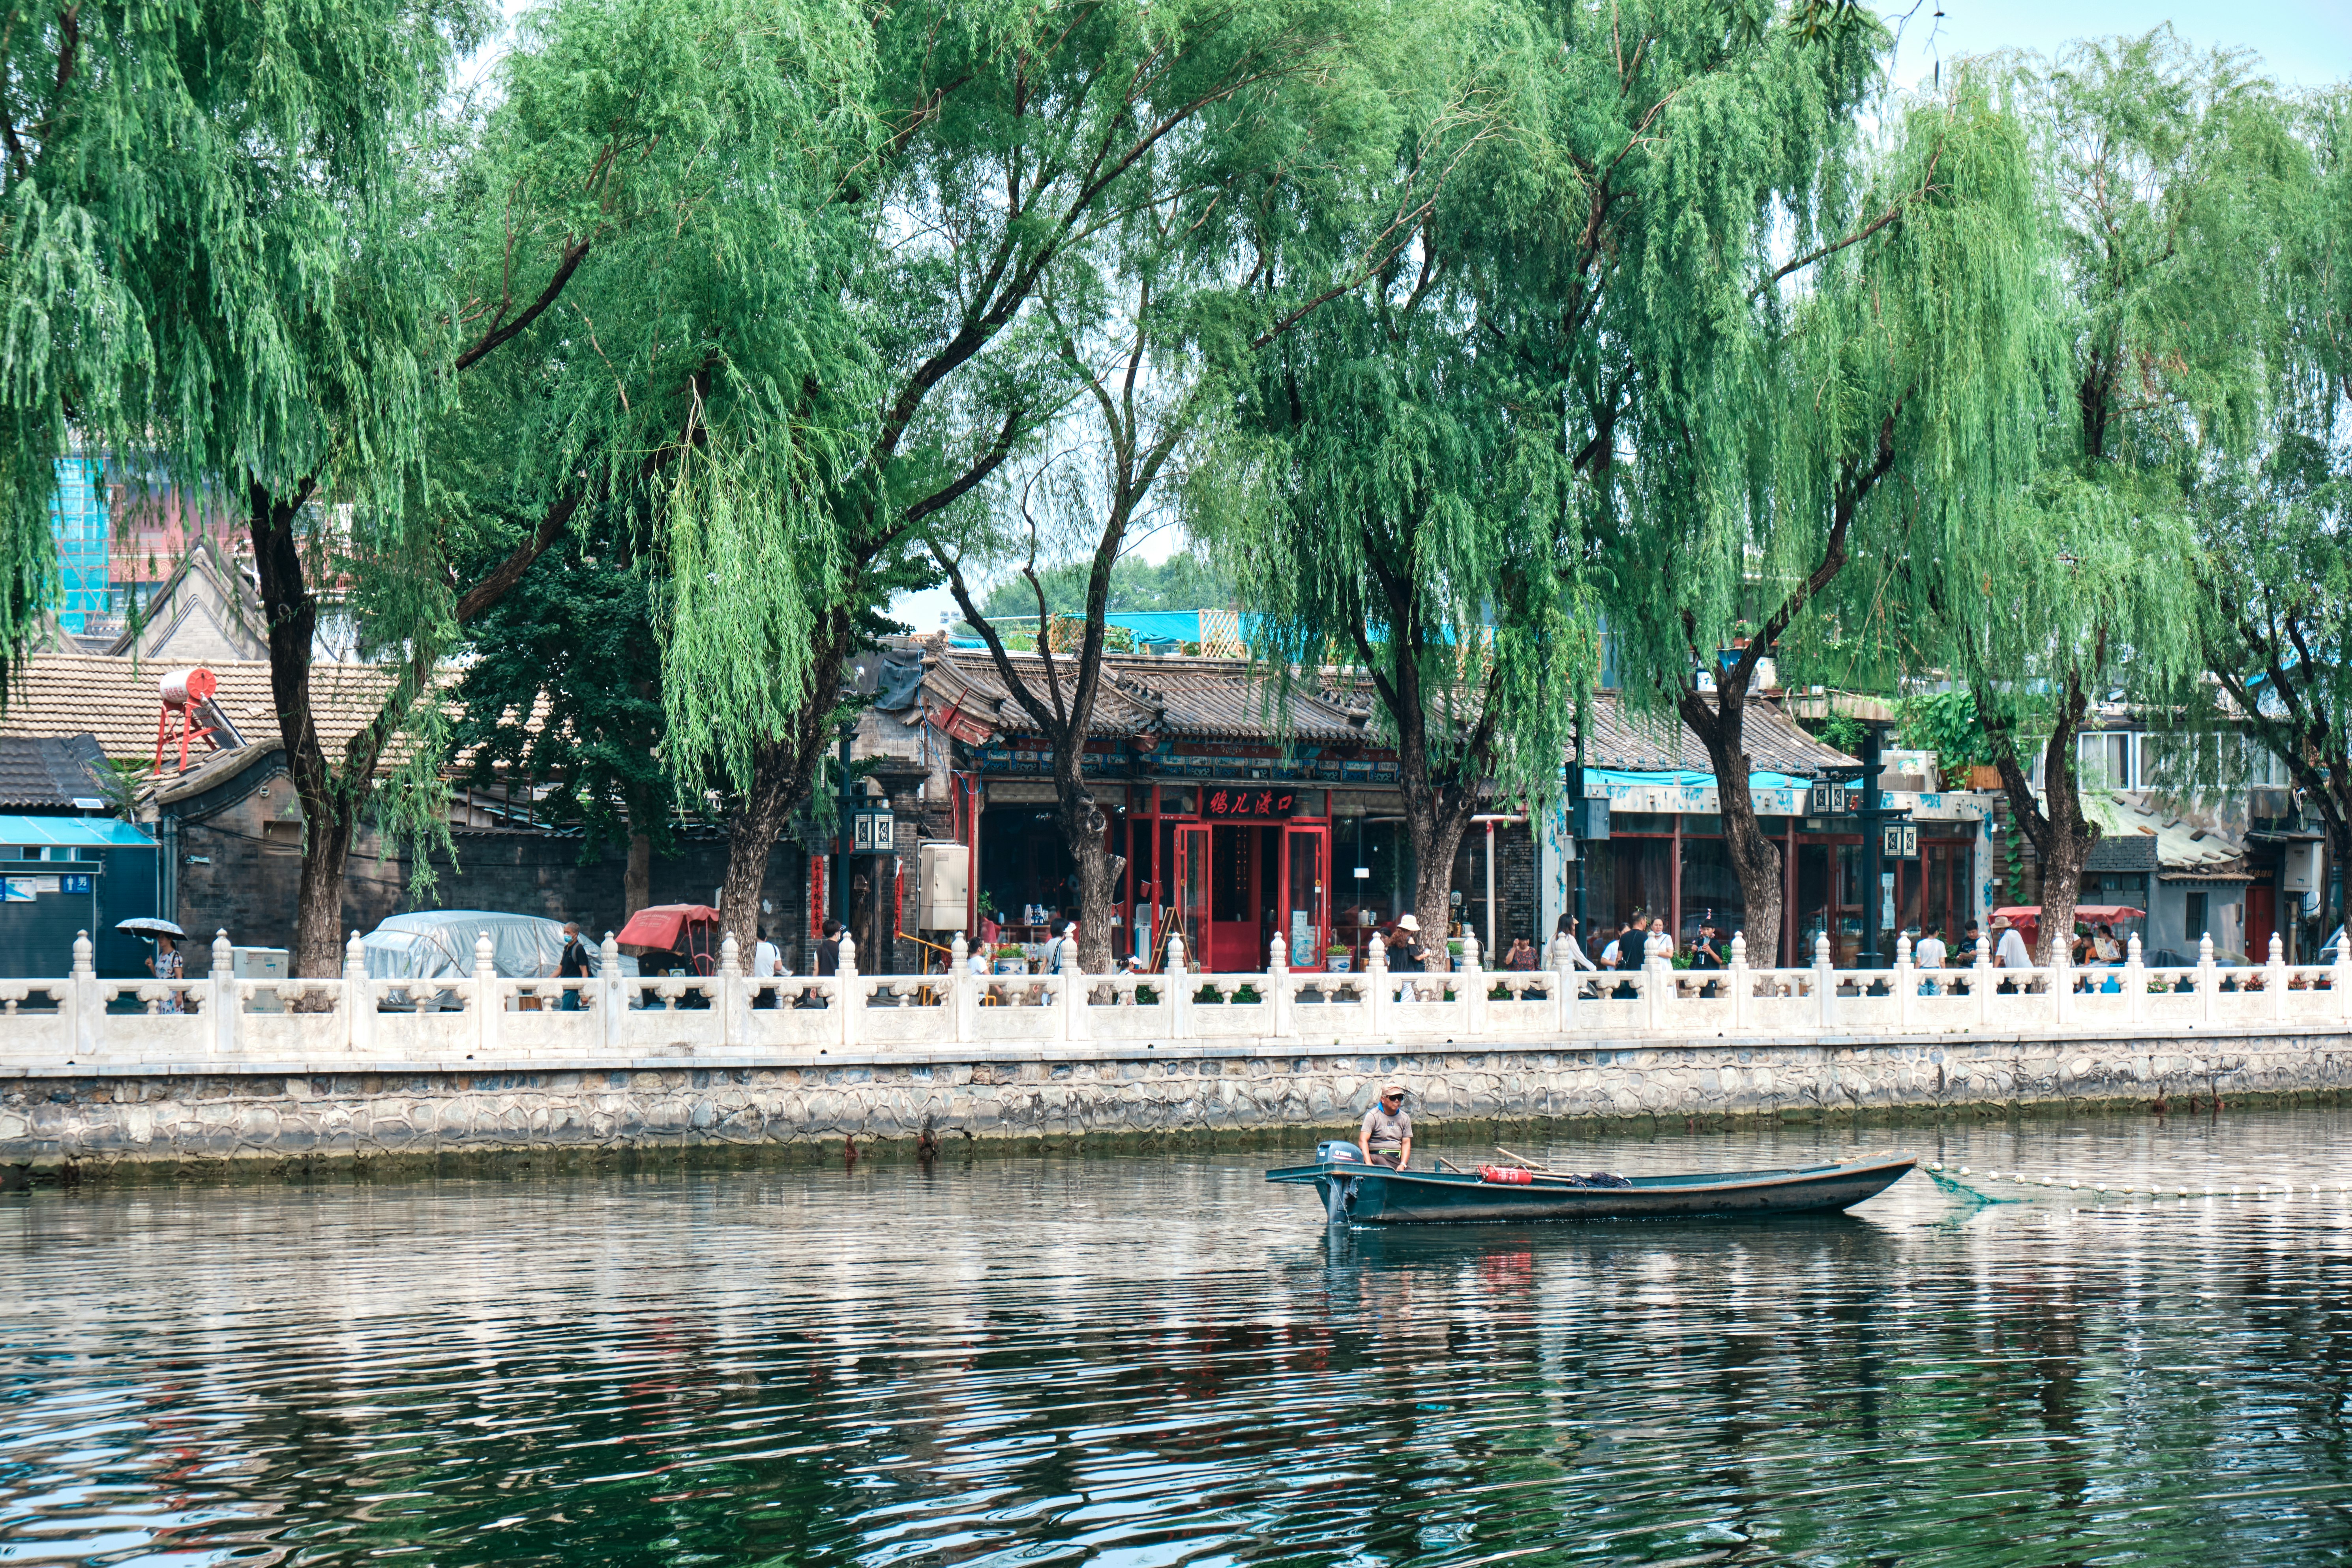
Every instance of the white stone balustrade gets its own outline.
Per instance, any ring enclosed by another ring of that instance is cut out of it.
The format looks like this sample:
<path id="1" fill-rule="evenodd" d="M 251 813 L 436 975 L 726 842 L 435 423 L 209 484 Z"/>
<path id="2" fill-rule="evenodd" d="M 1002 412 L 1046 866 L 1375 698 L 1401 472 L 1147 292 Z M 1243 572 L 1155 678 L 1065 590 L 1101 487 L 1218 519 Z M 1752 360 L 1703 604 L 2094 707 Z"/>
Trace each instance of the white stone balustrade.
<path id="1" fill-rule="evenodd" d="M 961 933 L 944 974 L 862 974 L 856 943 L 842 937 L 837 974 L 751 980 L 730 936 L 710 976 L 623 977 L 616 942 L 607 934 L 595 977 L 509 979 L 495 974 L 488 936 L 478 942 L 470 973 L 423 981 L 369 978 L 356 931 L 337 977 L 236 980 L 225 934 L 215 940 L 209 976 L 175 982 L 97 978 L 84 933 L 62 978 L 0 981 L 0 1067 L 40 1070 L 131 1063 L 184 1068 L 207 1063 L 503 1064 L 807 1058 L 836 1054 L 971 1053 L 972 1048 L 1304 1043 L 1412 1047 L 1602 1040 L 1685 1044 L 1726 1037 L 1799 1045 L 1865 1037 L 2167 1037 L 2225 1030 L 2337 1036 L 2352 1030 L 2352 952 L 2327 965 L 2288 965 L 2277 938 L 2262 966 L 2217 966 L 2209 937 L 2189 968 L 2147 967 L 2137 937 L 2120 966 L 1994 969 L 1987 945 L 1940 970 L 1920 970 L 1906 939 L 1885 971 L 1839 970 L 1822 936 L 1807 968 L 1750 968 L 1744 934 L 1734 933 L 1723 970 L 1676 970 L 1663 937 L 1646 942 L 1637 969 L 1575 972 L 1565 942 L 1553 942 L 1545 970 L 1491 971 L 1470 936 L 1453 973 L 1396 973 L 1376 935 L 1360 972 L 1291 971 L 1285 942 L 1273 939 L 1263 973 L 1206 973 L 1192 968 L 1181 939 L 1171 937 L 1160 971 L 1081 973 L 1073 942 L 1054 975 L 973 975 Z"/>

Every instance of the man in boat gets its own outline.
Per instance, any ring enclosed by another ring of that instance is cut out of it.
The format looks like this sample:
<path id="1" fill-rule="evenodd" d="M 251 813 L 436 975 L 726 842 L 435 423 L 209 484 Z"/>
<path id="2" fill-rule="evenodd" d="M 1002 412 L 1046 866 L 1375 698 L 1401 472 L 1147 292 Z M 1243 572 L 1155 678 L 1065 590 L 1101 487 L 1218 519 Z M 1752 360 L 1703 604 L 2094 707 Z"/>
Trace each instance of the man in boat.
<path id="1" fill-rule="evenodd" d="M 1359 1147 L 1366 1161 L 1399 1170 L 1408 1167 L 1412 1134 L 1411 1117 L 1403 1109 L 1404 1088 L 1391 1081 L 1381 1089 L 1377 1104 L 1366 1112 L 1360 1130 Z"/>

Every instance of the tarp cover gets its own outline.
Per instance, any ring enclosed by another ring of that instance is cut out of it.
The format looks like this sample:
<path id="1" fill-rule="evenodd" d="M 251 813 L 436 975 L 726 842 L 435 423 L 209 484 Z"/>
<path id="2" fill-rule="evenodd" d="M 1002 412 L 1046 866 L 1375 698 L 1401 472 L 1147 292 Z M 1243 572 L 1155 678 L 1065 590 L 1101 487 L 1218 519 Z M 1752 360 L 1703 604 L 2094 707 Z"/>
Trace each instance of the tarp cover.
<path id="1" fill-rule="evenodd" d="M 483 910 L 428 910 L 392 916 L 362 938 L 370 977 L 406 979 L 470 976 L 477 937 L 487 931 L 491 940 L 495 967 L 501 977 L 530 978 L 551 976 L 559 964 L 563 942 L 562 923 L 541 917 Z M 588 950 L 593 969 L 596 950 L 593 943 Z"/>
<path id="2" fill-rule="evenodd" d="M 694 903 L 646 907 L 631 917 L 617 936 L 620 944 L 662 950 L 683 951 L 680 945 L 683 933 L 692 926 L 716 927 L 721 921 L 718 910 Z"/>

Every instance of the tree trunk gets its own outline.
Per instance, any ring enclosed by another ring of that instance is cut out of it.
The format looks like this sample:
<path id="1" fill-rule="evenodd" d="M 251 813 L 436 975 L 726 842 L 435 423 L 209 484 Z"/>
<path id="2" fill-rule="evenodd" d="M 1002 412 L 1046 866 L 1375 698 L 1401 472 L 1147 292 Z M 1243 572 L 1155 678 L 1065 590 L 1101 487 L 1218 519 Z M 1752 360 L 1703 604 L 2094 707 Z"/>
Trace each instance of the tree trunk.
<path id="1" fill-rule="evenodd" d="M 736 938 L 746 964 L 755 944 L 769 853 L 786 830 L 793 814 L 808 796 L 828 742 L 834 737 L 833 719 L 845 663 L 855 642 L 855 628 L 847 609 L 835 607 L 812 646 L 807 694 L 784 734 L 755 748 L 751 788 L 735 801 L 728 813 L 729 857 L 721 890 L 721 926 Z"/>
<path id="2" fill-rule="evenodd" d="M 1445 945 L 1452 919 L 1451 882 L 1454 865 L 1475 807 L 1474 793 L 1454 784 L 1404 791 L 1408 830 L 1415 857 L 1414 912 L 1423 928 L 1423 943 L 1435 958 L 1449 952 Z M 1481 953 L 1481 963 L 1492 968 L 1495 955 Z"/>
<path id="3" fill-rule="evenodd" d="M 748 965 L 762 920 L 760 907 L 764 895 L 765 875 L 772 848 L 782 836 L 803 791 L 791 763 L 795 747 L 790 740 L 763 744 L 754 752 L 751 787 L 736 798 L 726 817 L 729 843 L 728 858 L 720 890 L 720 913 L 723 930 L 736 938 L 742 962 Z"/>
<path id="4" fill-rule="evenodd" d="M 1113 889 L 1108 852 L 1104 842 L 1108 821 L 1081 773 L 1086 731 L 1080 727 L 1075 735 L 1056 741 L 1054 762 L 1059 822 L 1073 860 L 1078 884 L 1079 963 L 1085 973 L 1108 973 L 1112 966 Z"/>
<path id="5" fill-rule="evenodd" d="M 2044 750 L 2044 805 L 2037 805 L 2007 726 L 1986 725 L 2014 817 L 2034 848 L 2041 873 L 2041 917 L 2033 956 L 2037 965 L 2047 965 L 2055 942 L 2071 942 L 2084 866 L 2101 832 L 2082 812 L 2076 768 L 2076 738 L 2089 700 L 2079 677 L 2070 673 Z M 1979 715 L 1994 712 L 1988 690 L 1976 692 Z"/>
<path id="6" fill-rule="evenodd" d="M 1677 710 L 1683 723 L 1701 740 L 1716 778 L 1722 831 L 1727 850 L 1740 885 L 1745 911 L 1743 926 L 1749 963 L 1758 968 L 1780 964 L 1784 868 L 1780 851 L 1761 827 L 1750 794 L 1751 759 L 1743 747 L 1748 662 L 1744 660 L 1718 679 L 1716 704 L 1710 708 L 1704 694 L 1688 686 L 1678 695 Z M 1811 963 L 1811 955 L 1799 952 L 1793 959 L 1800 965 Z"/>
<path id="7" fill-rule="evenodd" d="M 346 864 L 370 779 L 347 783 L 335 778 L 319 739 L 310 704 L 310 680 L 318 616 L 318 602 L 306 579 L 295 523 L 311 491 L 306 483 L 291 497 L 279 497 L 257 481 L 248 485 L 248 524 L 267 627 L 272 693 L 289 771 L 303 816 L 303 843 L 292 961 L 296 977 L 331 977 L 341 972 L 342 951 L 340 929 Z"/>

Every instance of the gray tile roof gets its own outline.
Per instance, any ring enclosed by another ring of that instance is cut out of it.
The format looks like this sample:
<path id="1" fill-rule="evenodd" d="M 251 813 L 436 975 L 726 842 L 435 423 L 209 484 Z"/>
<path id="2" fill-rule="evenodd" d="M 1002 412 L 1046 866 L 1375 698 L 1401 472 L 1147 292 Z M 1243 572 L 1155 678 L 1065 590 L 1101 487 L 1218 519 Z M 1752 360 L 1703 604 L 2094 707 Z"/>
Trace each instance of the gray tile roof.
<path id="1" fill-rule="evenodd" d="M 1391 748 L 1379 725 L 1371 684 L 1361 676 L 1328 671 L 1310 689 L 1283 692 L 1264 668 L 1245 659 L 1108 655 L 1089 734 L 1102 737 L 1165 734 L 1178 737 L 1252 741 L 1287 738 L 1312 744 L 1363 744 L 1380 751 Z M 1704 747 L 1670 715 L 1628 713 L 1617 691 L 1593 694 L 1588 765 L 1643 772 L 1709 769 Z M 932 647 L 926 658 L 927 701 L 935 717 L 950 709 L 1004 732 L 1029 732 L 1034 728 L 1025 710 L 1011 699 L 985 650 Z M 1744 741 L 1755 768 L 1809 777 L 1826 768 L 1853 767 L 1856 760 L 1813 738 L 1769 702 L 1753 701 L 1748 709 Z M 1015 668 L 1044 690 L 1044 659 L 1035 654 L 1013 654 Z M 1056 658 L 1056 672 L 1066 694 L 1075 685 L 1075 658 Z"/>
<path id="2" fill-rule="evenodd" d="M 100 775 L 104 767 L 104 752 L 94 736 L 85 733 L 70 736 L 0 735 L 0 809 L 75 811 L 76 802 L 104 798 Z"/>

